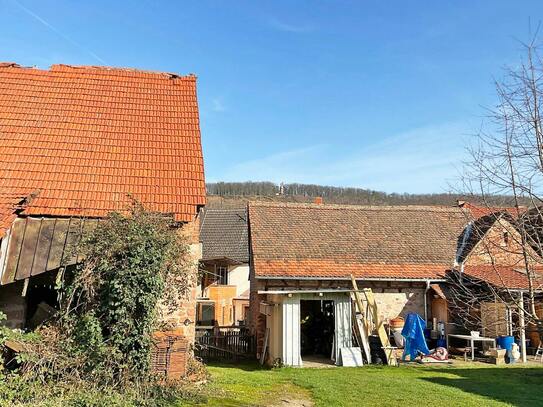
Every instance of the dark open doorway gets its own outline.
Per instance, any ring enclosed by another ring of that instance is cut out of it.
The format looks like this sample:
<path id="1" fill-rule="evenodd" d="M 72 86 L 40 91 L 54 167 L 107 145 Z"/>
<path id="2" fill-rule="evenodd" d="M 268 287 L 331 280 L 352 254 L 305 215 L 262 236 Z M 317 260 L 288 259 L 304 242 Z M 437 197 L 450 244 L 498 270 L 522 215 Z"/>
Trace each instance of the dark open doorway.
<path id="1" fill-rule="evenodd" d="M 331 356 L 334 336 L 334 302 L 330 300 L 300 300 L 301 339 L 301 354 L 304 359 L 313 358 L 325 359 L 330 360 Z"/>

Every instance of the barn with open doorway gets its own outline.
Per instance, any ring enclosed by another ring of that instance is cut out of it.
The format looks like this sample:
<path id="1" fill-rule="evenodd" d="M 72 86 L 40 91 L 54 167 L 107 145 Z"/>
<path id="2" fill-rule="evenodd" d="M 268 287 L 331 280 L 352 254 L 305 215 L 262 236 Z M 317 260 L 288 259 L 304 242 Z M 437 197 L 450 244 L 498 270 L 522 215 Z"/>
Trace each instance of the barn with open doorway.
<path id="1" fill-rule="evenodd" d="M 447 325 L 447 310 L 438 306 L 440 285 L 446 283 L 445 274 L 454 262 L 458 238 L 466 224 L 466 216 L 459 207 L 374 207 L 337 205 L 251 202 L 249 206 L 250 268 L 251 289 L 249 326 L 257 337 L 257 351 L 262 361 L 272 365 L 305 366 L 317 364 L 341 364 L 340 349 L 360 346 L 353 335 L 353 290 L 351 275 L 356 279 L 359 289 L 372 289 L 379 324 L 415 312 L 428 321 L 437 318 Z"/>
<path id="2" fill-rule="evenodd" d="M 352 339 L 351 318 L 352 312 L 350 294 L 347 290 L 324 292 L 269 292 L 268 301 L 261 305 L 262 311 L 266 316 L 267 336 L 267 345 L 270 360 L 291 366 L 304 366 L 304 361 L 313 363 L 332 364 L 336 362 L 340 347 L 352 347 Z"/>

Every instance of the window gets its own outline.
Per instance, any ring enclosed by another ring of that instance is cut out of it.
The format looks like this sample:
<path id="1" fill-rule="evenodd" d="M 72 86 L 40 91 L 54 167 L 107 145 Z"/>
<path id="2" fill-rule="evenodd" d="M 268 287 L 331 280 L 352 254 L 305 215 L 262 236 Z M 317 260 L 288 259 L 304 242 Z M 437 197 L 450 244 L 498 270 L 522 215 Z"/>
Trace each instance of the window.
<path id="1" fill-rule="evenodd" d="M 215 318 L 215 305 L 211 303 L 199 303 L 197 309 L 197 325 L 202 326 L 213 326 Z"/>
<path id="2" fill-rule="evenodd" d="M 220 266 L 218 267 L 217 268 L 217 280 L 218 284 L 225 285 L 229 284 L 228 283 L 228 268 L 224 266 Z"/>

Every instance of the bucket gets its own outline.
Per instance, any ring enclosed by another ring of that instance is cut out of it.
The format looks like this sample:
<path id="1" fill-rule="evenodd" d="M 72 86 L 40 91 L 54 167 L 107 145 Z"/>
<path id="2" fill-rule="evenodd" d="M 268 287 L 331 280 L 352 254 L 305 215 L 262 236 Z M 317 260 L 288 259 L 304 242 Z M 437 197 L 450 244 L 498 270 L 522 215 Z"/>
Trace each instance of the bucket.
<path id="1" fill-rule="evenodd" d="M 502 349 L 507 349 L 505 350 L 510 351 L 514 342 L 514 337 L 512 336 L 499 336 L 496 340 L 497 346 Z"/>
<path id="2" fill-rule="evenodd" d="M 405 323 L 404 319 L 401 317 L 396 317 L 398 318 L 391 319 L 389 324 L 392 329 L 403 328 L 403 327 Z"/>

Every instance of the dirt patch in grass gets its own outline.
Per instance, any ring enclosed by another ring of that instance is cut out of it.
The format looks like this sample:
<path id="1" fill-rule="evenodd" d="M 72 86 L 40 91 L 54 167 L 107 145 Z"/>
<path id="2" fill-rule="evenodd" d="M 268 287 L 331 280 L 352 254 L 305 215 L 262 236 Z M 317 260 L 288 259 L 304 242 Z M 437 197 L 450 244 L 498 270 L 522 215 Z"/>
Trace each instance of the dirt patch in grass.
<path id="1" fill-rule="evenodd" d="M 271 383 L 267 385 L 255 384 L 254 386 L 242 384 L 230 385 L 226 385 L 222 384 L 220 389 L 213 385 L 207 393 L 207 403 L 202 405 L 209 406 L 242 407 L 313 407 L 314 404 L 307 390 L 289 383 Z"/>

